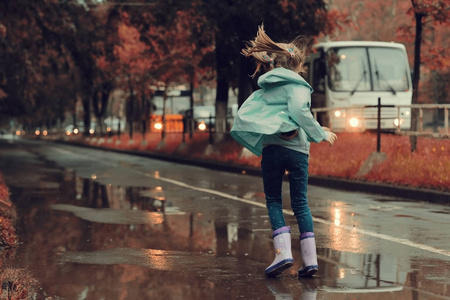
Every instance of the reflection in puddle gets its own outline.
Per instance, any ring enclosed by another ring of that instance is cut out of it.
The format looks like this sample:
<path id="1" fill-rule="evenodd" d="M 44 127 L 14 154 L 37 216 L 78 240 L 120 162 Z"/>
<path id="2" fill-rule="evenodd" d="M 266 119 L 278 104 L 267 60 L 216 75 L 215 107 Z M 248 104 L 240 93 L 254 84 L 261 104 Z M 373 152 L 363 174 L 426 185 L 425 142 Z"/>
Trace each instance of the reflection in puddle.
<path id="1" fill-rule="evenodd" d="M 170 251 L 154 249 L 113 248 L 113 249 L 84 252 L 69 252 L 61 254 L 60 263 L 67 263 L 89 264 L 106 265 L 110 265 L 123 264 L 134 265 L 162 271 L 175 270 L 175 268 L 181 270 L 194 269 L 198 270 L 206 268 L 207 265 L 211 265 L 212 254 L 197 253 L 178 251 Z"/>
<path id="2" fill-rule="evenodd" d="M 148 212 L 137 210 L 113 209 L 103 208 L 99 209 L 87 208 L 64 204 L 55 204 L 50 206 L 51 209 L 70 212 L 82 219 L 91 222 L 113 224 L 160 224 L 163 222 L 164 214 L 157 212 Z M 182 212 L 170 212 L 170 210 L 163 213 L 166 215 L 182 215 L 186 213 Z"/>
<path id="3" fill-rule="evenodd" d="M 328 248 L 318 248 L 319 272 L 314 279 L 297 279 L 296 272 L 302 262 L 298 243 L 294 243 L 295 264 L 280 279 L 272 280 L 265 278 L 263 270 L 273 259 L 273 248 L 269 232 L 253 221 L 263 214 L 263 209 L 247 206 L 226 205 L 223 200 L 201 194 L 190 196 L 183 190 L 156 185 L 149 187 L 126 187 L 99 184 L 96 180 L 78 178 L 74 172 L 67 172 L 57 198 L 54 192 L 39 192 L 41 205 L 30 205 L 28 200 L 19 209 L 22 246 L 19 250 L 19 263 L 27 266 L 38 278 L 44 291 L 55 299 L 230 299 L 234 298 L 257 299 L 300 299 L 305 300 L 328 299 L 389 299 L 418 300 L 443 299 L 448 293 L 450 263 L 441 260 L 407 256 L 395 258 L 383 253 L 368 253 L 361 243 L 361 232 L 344 230 L 343 224 L 357 224 L 354 216 L 337 204 L 328 212 L 334 224 L 330 229 L 330 240 L 323 244 Z M 34 198 L 38 190 L 17 195 Z M 190 197 L 197 199 L 209 197 L 195 205 Z"/>

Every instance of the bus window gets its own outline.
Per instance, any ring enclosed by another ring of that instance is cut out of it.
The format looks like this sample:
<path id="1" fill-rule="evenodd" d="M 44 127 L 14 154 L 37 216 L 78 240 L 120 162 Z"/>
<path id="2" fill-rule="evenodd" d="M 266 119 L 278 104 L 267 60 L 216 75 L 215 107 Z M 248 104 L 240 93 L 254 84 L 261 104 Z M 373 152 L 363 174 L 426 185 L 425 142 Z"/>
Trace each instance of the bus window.
<path id="1" fill-rule="evenodd" d="M 353 93 L 357 91 L 370 91 L 371 87 L 367 55 L 366 49 L 361 47 L 350 47 L 348 48 L 333 48 L 328 51 L 327 56 L 327 61 L 329 76 L 329 85 L 332 90 L 337 91 L 347 91 Z"/>
<path id="2" fill-rule="evenodd" d="M 374 84 L 374 90 L 379 91 L 405 91 L 409 89 L 408 78 L 408 72 L 406 68 L 404 53 L 400 49 L 384 48 L 368 48 L 369 52 L 369 56 L 372 68 L 372 76 Z"/>

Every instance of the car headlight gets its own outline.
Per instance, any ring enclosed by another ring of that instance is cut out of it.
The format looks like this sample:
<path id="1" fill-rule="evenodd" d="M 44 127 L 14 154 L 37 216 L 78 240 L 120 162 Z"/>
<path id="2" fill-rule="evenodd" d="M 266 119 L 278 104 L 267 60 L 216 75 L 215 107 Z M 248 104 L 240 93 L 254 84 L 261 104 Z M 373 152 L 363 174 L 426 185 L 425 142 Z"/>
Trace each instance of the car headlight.
<path id="1" fill-rule="evenodd" d="M 162 123 L 158 122 L 154 124 L 154 128 L 157 130 L 161 130 L 163 126 L 162 127 Z"/>
<path id="2" fill-rule="evenodd" d="M 401 119 L 396 118 L 394 121 L 394 125 L 397 127 L 403 124 L 404 122 L 404 120 L 400 118 Z"/>
<path id="3" fill-rule="evenodd" d="M 351 118 L 349 121 L 350 126 L 353 127 L 357 127 L 359 125 L 359 121 L 358 118 Z"/>
<path id="4" fill-rule="evenodd" d="M 205 122 L 202 122 L 198 124 L 198 129 L 202 131 L 206 130 L 207 126 L 206 126 Z"/>

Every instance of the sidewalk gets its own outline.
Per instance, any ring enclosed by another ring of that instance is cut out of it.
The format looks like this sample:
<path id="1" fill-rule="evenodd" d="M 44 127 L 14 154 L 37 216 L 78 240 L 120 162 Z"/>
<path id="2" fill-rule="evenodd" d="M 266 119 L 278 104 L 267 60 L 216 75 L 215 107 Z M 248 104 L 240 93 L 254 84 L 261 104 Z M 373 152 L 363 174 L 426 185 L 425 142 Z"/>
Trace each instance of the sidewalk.
<path id="1" fill-rule="evenodd" d="M 417 201 L 448 205 L 450 206 L 450 193 L 430 189 L 416 188 L 392 185 L 383 183 L 376 183 L 358 180 L 352 180 L 339 178 L 316 176 L 309 176 L 309 184 L 319 186 L 349 191 L 361 192 L 409 199 L 413 201 Z M 252 175 L 257 176 L 261 176 L 261 172 L 260 168 L 213 161 L 211 160 L 205 160 L 159 153 L 135 150 L 127 150 L 108 148 L 95 145 L 74 143 L 61 140 L 56 140 L 53 142 L 69 144 L 74 146 L 87 147 L 101 150 L 140 156 L 149 158 L 162 160 L 191 165 L 229 172 Z"/>

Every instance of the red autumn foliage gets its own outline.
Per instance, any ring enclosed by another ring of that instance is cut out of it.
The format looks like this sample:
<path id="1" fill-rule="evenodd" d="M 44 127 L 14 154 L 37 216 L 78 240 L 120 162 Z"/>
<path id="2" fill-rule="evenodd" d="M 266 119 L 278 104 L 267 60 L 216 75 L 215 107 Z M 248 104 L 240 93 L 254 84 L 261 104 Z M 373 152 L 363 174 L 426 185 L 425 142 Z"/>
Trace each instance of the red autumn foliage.
<path id="1" fill-rule="evenodd" d="M 11 219 L 7 217 L 1 216 L 0 219 L 0 249 L 10 250 L 11 249 L 17 247 L 18 239 L 17 241 L 17 236 L 15 230 L 15 229 L 12 224 L 12 220 Z"/>
<path id="2" fill-rule="evenodd" d="M 36 299 L 38 288 L 38 282 L 26 269 L 18 268 L 2 268 L 4 259 L 13 256 L 18 244 L 18 238 L 13 224 L 12 213 L 9 211 L 12 207 L 10 202 L 8 189 L 0 174 L 0 250 L 1 254 L 0 259 L 0 299 L 17 300 L 23 300 Z"/>
<path id="3" fill-rule="evenodd" d="M 9 192 L 7 187 L 0 175 L 0 250 L 7 250 L 2 253 L 6 256 L 10 256 L 10 250 L 16 248 L 18 243 L 17 235 L 14 228 L 12 219 L 9 213 L 9 209 L 11 206 L 9 199 Z"/>
<path id="4" fill-rule="evenodd" d="M 411 154 L 409 136 L 381 135 L 381 152 L 386 153 L 387 160 L 374 168 L 363 178 L 367 181 L 389 183 L 398 185 L 436 189 L 450 192 L 450 145 L 450 139 L 418 138 L 418 149 Z M 311 145 L 310 174 L 354 179 L 356 174 L 371 152 L 376 152 L 376 134 L 366 133 L 357 134 L 353 133 L 340 133 L 338 137 L 338 141 L 331 147 L 324 143 Z"/>
<path id="5" fill-rule="evenodd" d="M 0 277 L 1 285 L 1 292 L 0 297 L 1 299 L 16 300 L 23 300 L 36 299 L 36 296 L 38 288 L 38 281 L 34 279 L 30 272 L 25 269 L 9 268 L 5 268 L 1 273 Z"/>

